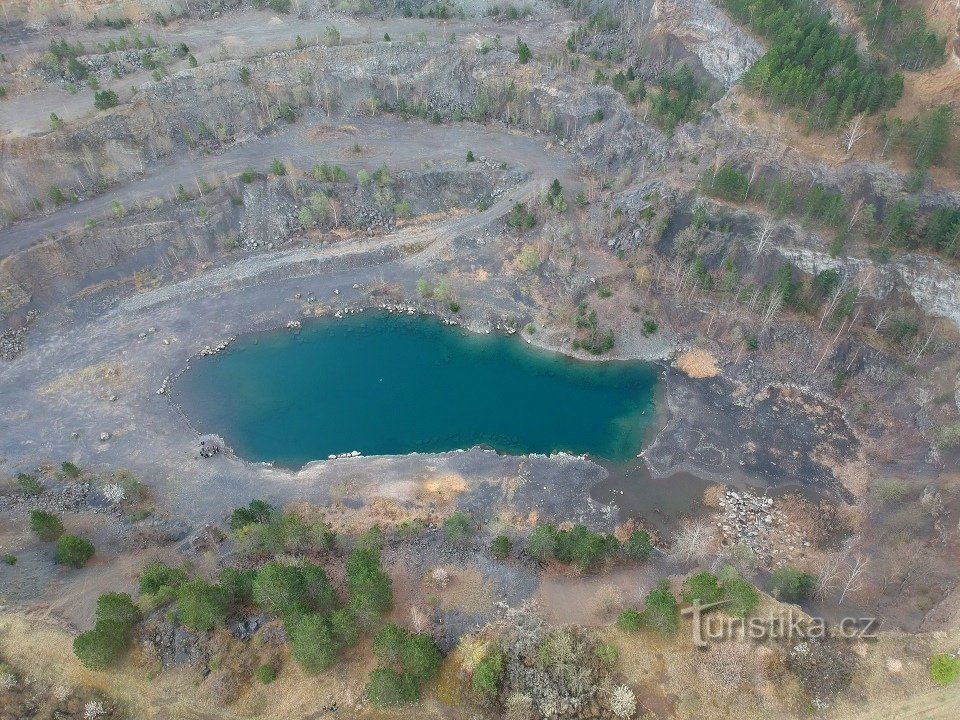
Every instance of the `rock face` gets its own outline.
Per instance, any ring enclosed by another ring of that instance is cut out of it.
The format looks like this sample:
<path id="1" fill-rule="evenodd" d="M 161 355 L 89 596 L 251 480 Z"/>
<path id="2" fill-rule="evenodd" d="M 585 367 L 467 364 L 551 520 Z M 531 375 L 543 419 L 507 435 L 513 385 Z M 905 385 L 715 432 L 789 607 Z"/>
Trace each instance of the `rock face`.
<path id="1" fill-rule="evenodd" d="M 650 11 L 650 24 L 659 26 L 659 31 L 673 35 L 692 53 L 697 56 L 706 71 L 726 87 L 732 86 L 740 77 L 764 53 L 764 48 L 729 19 L 724 12 L 706 0 L 655 0 Z"/>
<path id="2" fill-rule="evenodd" d="M 805 248 L 781 247 L 778 251 L 803 271 L 812 274 L 829 269 L 836 269 L 851 278 L 871 274 L 870 282 L 864 284 L 865 291 L 872 296 L 882 298 L 899 287 L 909 294 L 922 310 L 931 316 L 949 319 L 960 328 L 960 276 L 936 258 L 912 253 L 901 256 L 883 266 L 878 266 L 865 259 L 849 257 L 834 257 L 825 252 Z"/>

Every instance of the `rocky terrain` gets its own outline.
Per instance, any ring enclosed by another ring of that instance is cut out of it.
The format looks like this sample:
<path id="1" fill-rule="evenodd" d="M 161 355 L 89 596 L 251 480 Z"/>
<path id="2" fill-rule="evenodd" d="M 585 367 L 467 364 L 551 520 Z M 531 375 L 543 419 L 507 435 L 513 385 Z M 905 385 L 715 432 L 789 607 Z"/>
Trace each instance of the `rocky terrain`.
<path id="1" fill-rule="evenodd" d="M 701 717 L 705 711 L 731 717 L 730 688 L 740 688 L 746 717 L 953 717 L 957 690 L 932 679 L 928 658 L 957 654 L 960 602 L 956 559 L 960 541 L 960 184 L 958 173 L 956 21 L 943 4 L 918 3 L 911 21 L 933 34 L 909 35 L 888 2 L 803 4 L 802 12 L 831 12 L 815 38 L 839 32 L 865 78 L 844 108 L 829 94 L 841 73 L 826 70 L 806 103 L 791 102 L 769 57 L 784 50 L 758 4 L 680 0 L 568 3 L 87 0 L 65 4 L 14 0 L 0 17 L 0 550 L 15 559 L 0 566 L 0 717 L 311 717 L 337 706 L 351 717 Z M 643 360 L 658 363 L 662 390 L 658 427 L 634 462 L 618 465 L 571 455 L 510 456 L 477 447 L 436 455 L 320 458 L 296 471 L 249 463 L 227 448 L 210 454 L 168 391 L 196 356 L 222 351 L 238 335 L 376 308 L 428 314 L 477 332 L 502 332 L 584 360 Z M 246 555 L 229 513 L 260 497 L 300 519 L 330 524 L 344 545 L 278 553 L 279 562 L 322 561 L 343 596 L 346 554 L 374 524 L 387 531 L 380 550 L 396 596 L 389 620 L 432 638 L 445 662 L 419 704 L 375 709 L 360 678 L 376 666 L 369 639 L 344 651 L 347 661 L 319 676 L 307 675 L 290 654 L 286 620 L 248 603 L 216 631 L 191 630 L 165 601 L 138 595 L 136 578 L 156 558 L 213 579 L 224 568 L 255 571 L 266 558 Z M 762 591 L 762 608 L 792 608 L 836 622 L 848 614 L 879 617 L 888 636 L 850 651 L 768 645 L 697 652 L 664 634 L 634 634 L 616 614 L 651 604 L 660 579 L 689 606 L 689 580 L 706 571 L 733 587 L 728 570 Z M 133 592 L 143 610 L 128 659 L 113 675 L 79 666 L 64 638 L 93 626 L 98 592 Z M 562 533 L 580 525 L 626 543 L 636 528 L 652 533 L 653 551 L 583 569 L 525 547 L 536 528 L 548 523 Z M 35 510 L 51 512 L 96 542 L 94 561 L 75 571 L 54 563 L 55 550 L 26 529 Z M 774 580 L 783 569 L 804 573 L 816 591 L 789 599 Z M 442 528 L 457 511 L 467 513 L 476 535 L 458 544 Z M 502 664 L 491 696 L 475 673 L 483 662 Z M 283 668 L 277 685 L 254 680 L 258 665 Z M 492 554 L 490 542 L 503 534 L 514 543 L 505 560 Z M 811 50 L 799 67 L 829 63 Z M 449 297 L 423 290 L 442 283 Z"/>

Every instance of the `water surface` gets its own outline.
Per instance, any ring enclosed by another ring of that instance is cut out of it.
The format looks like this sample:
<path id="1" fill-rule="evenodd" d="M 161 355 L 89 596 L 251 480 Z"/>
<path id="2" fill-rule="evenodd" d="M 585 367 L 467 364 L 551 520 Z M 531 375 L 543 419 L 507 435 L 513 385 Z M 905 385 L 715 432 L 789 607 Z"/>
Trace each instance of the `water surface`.
<path id="1" fill-rule="evenodd" d="M 640 449 L 648 426 L 654 422 L 655 366 L 636 362 L 585 362 L 534 348 L 515 336 L 479 335 L 443 325 L 432 318 L 369 313 L 306 322 L 299 333 L 283 330 L 242 337 L 221 354 L 195 360 L 174 386 L 173 396 L 199 431 L 220 434 L 241 457 L 293 467 L 334 454 L 358 451 L 365 455 L 440 452 L 482 445 L 510 454 L 569 452 L 618 461 L 633 457 Z"/>

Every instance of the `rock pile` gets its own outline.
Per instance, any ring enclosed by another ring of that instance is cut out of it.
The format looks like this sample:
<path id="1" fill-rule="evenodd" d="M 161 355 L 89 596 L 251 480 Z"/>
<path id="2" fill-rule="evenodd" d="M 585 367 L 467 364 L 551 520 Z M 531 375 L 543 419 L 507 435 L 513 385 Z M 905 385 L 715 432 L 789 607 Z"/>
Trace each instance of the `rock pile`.
<path id="1" fill-rule="evenodd" d="M 205 668 L 209 659 L 209 653 L 202 645 L 199 637 L 176 622 L 162 618 L 156 624 L 151 634 L 145 639 L 145 643 L 153 649 L 164 668 L 174 666 L 189 666 Z"/>
<path id="2" fill-rule="evenodd" d="M 39 509 L 58 514 L 69 512 L 78 512 L 89 509 L 88 496 L 91 490 L 91 484 L 87 482 L 68 483 L 61 488 L 44 492 L 38 496 L 33 496 L 22 494 L 11 495 L 0 498 L 0 508 L 7 510 L 14 509 L 21 509 L 28 510 Z"/>
<path id="3" fill-rule="evenodd" d="M 12 360 L 24 350 L 24 341 L 26 333 L 26 328 L 21 328 L 14 330 L 10 330 L 0 333 L 0 359 L 7 361 Z"/>
<path id="4" fill-rule="evenodd" d="M 25 338 L 30 326 L 37 316 L 37 311 L 29 311 L 26 317 L 26 321 L 21 327 L 4 331 L 0 335 L 0 360 L 8 361 L 12 360 L 24 350 L 25 346 Z"/>
<path id="5" fill-rule="evenodd" d="M 226 349 L 229 345 L 232 342 L 237 338 L 231 337 L 226 340 L 221 342 L 214 346 L 206 345 L 199 354 L 202 357 L 214 355 Z"/>
<path id="6" fill-rule="evenodd" d="M 773 498 L 728 489 L 719 502 L 722 510 L 722 517 L 717 523 L 721 537 L 721 543 L 726 546 L 742 543 L 748 545 L 765 564 L 781 564 L 804 554 L 804 549 L 811 546 L 803 534 L 777 507 Z"/>

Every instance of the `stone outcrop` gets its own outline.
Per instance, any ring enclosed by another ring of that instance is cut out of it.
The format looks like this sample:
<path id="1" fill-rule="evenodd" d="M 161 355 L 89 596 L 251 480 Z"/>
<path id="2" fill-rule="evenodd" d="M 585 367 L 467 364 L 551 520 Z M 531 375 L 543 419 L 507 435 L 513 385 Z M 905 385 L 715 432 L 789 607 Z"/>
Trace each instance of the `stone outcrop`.
<path id="1" fill-rule="evenodd" d="M 649 22 L 657 27 L 657 32 L 673 35 L 686 49 L 697 57 L 705 70 L 727 88 L 732 86 L 740 77 L 764 52 L 763 46 L 732 22 L 723 11 L 705 0 L 655 0 L 651 8 Z"/>

